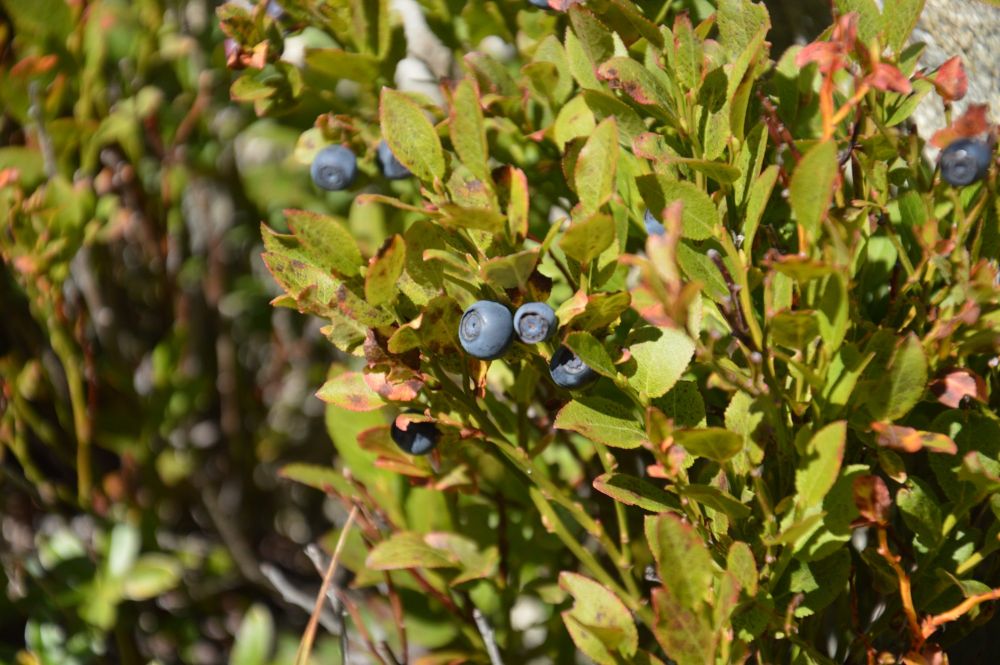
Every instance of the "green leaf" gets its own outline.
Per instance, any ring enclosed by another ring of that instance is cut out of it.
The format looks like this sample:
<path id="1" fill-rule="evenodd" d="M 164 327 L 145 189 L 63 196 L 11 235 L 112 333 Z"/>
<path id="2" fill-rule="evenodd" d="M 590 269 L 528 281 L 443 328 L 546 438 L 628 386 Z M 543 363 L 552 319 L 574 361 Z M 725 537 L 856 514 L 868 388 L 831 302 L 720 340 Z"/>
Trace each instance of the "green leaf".
<path id="1" fill-rule="evenodd" d="M 839 349 L 845 337 L 849 321 L 849 299 L 847 282 L 843 274 L 838 272 L 828 276 L 823 280 L 816 312 L 819 328 L 819 332 L 828 353 L 833 354 Z"/>
<path id="2" fill-rule="evenodd" d="M 12 20 L 19 35 L 32 41 L 39 38 L 51 37 L 57 40 L 64 40 L 71 30 L 74 23 L 69 3 L 64 0 L 3 0 L 1 4 Z"/>
<path id="3" fill-rule="evenodd" d="M 925 0 L 894 0 L 883 5 L 882 26 L 888 47 L 896 54 L 900 53 L 916 25 L 925 4 Z"/>
<path id="4" fill-rule="evenodd" d="M 722 513 L 733 519 L 743 519 L 749 516 L 751 512 L 750 508 L 739 501 L 730 494 L 710 485 L 688 484 L 678 486 L 679 493 L 684 497 Z"/>
<path id="5" fill-rule="evenodd" d="M 612 323 L 627 310 L 631 302 L 631 296 L 627 291 L 617 293 L 598 293 L 585 298 L 585 306 L 582 312 L 570 314 L 563 308 L 572 302 L 568 301 L 557 310 L 557 316 L 564 325 L 572 324 L 575 328 L 594 331 L 600 330 Z"/>
<path id="6" fill-rule="evenodd" d="M 457 557 L 443 550 L 435 548 L 425 542 L 421 534 L 405 531 L 399 531 L 392 534 L 388 539 L 377 544 L 371 551 L 366 560 L 366 567 L 378 570 L 396 570 L 412 568 L 437 568 L 460 567 Z"/>
<path id="7" fill-rule="evenodd" d="M 896 493 L 895 502 L 906 525 L 914 532 L 925 547 L 934 547 L 941 541 L 943 522 L 939 499 L 935 495 L 926 482 L 912 476 L 907 479 L 906 485 Z"/>
<path id="8" fill-rule="evenodd" d="M 568 403 L 557 414 L 554 425 L 556 429 L 570 430 L 578 433 L 589 439 L 617 448 L 638 448 L 645 439 L 645 432 L 637 420 L 631 406 L 602 397 L 586 397 Z"/>
<path id="9" fill-rule="evenodd" d="M 442 225 L 455 228 L 462 228 L 479 230 L 494 234 L 502 232 L 507 223 L 507 218 L 498 212 L 488 208 L 469 208 L 449 203 L 438 206 L 444 214 L 439 220 Z"/>
<path id="10" fill-rule="evenodd" d="M 806 310 L 777 312 L 768 322 L 768 332 L 774 342 L 792 349 L 804 351 L 808 345 L 820 335 L 820 325 L 815 312 Z"/>
<path id="11" fill-rule="evenodd" d="M 685 12 L 675 18 L 673 26 L 674 44 L 674 52 L 673 63 L 675 67 L 675 74 L 686 89 L 696 93 L 701 80 L 703 57 L 700 41 L 695 37 L 690 18 Z"/>
<path id="12" fill-rule="evenodd" d="M 596 214 L 582 220 L 573 222 L 563 234 L 559 241 L 560 248 L 565 252 L 567 256 L 575 260 L 582 266 L 586 266 L 612 244 L 615 237 L 615 230 L 614 221 L 610 216 L 603 214 Z"/>
<path id="13" fill-rule="evenodd" d="M 614 117 L 618 124 L 619 140 L 621 145 L 627 148 L 631 147 L 635 137 L 645 132 L 647 128 L 643 120 L 635 110 L 627 104 L 613 96 L 598 90 L 591 90 L 587 89 L 581 94 L 598 121 L 602 121 L 610 117 Z"/>
<path id="14" fill-rule="evenodd" d="M 399 286 L 398 282 L 405 264 L 406 246 L 402 236 L 397 234 L 388 239 L 371 261 L 365 277 L 365 296 L 370 305 L 377 307 L 381 305 L 391 303 L 399 293 Z"/>
<path id="15" fill-rule="evenodd" d="M 579 41 L 591 64 L 591 70 L 595 69 L 614 54 L 614 46 L 610 30 L 587 8 L 575 3 L 569 10 L 569 16 L 572 27 L 572 33 Z"/>
<path id="16" fill-rule="evenodd" d="M 662 212 L 668 206 L 678 200 L 683 203 L 682 220 L 682 237 L 694 240 L 702 240 L 712 237 L 719 223 L 719 216 L 715 206 L 709 196 L 692 183 L 676 181 L 662 175 L 644 175 L 636 179 L 637 186 L 647 206 L 658 219 L 662 219 Z"/>
<path id="17" fill-rule="evenodd" d="M 813 239 L 817 238 L 821 224 L 828 211 L 833 198 L 834 187 L 839 169 L 837 158 L 837 147 L 835 142 L 829 140 L 817 144 L 805 153 L 793 172 L 790 185 L 789 202 L 796 219 L 805 229 Z"/>
<path id="18" fill-rule="evenodd" d="M 458 85 L 453 93 L 450 120 L 450 134 L 452 143 L 462 162 L 476 178 L 483 182 L 492 182 L 488 162 L 489 154 L 478 88 L 473 79 L 465 78 Z"/>
<path id="19" fill-rule="evenodd" d="M 593 487 L 600 492 L 610 497 L 618 503 L 638 507 L 651 512 L 660 513 L 680 509 L 680 504 L 676 497 L 642 478 L 620 473 L 606 473 L 594 479 Z"/>
<path id="20" fill-rule="evenodd" d="M 362 262 L 361 254 L 352 235 L 338 220 L 332 217 L 302 210 L 286 209 L 284 213 L 288 225 L 302 245 L 304 250 L 314 265 L 326 271 L 331 271 L 347 277 L 359 275 Z"/>
<path id="21" fill-rule="evenodd" d="M 488 260 L 481 264 L 481 273 L 484 280 L 495 288 L 502 289 L 525 288 L 538 262 L 539 249 L 532 249 Z"/>
<path id="22" fill-rule="evenodd" d="M 608 588 L 580 574 L 564 571 L 559 574 L 559 586 L 570 594 L 574 600 L 573 606 L 561 614 L 570 636 L 581 652 L 601 665 L 616 665 L 619 661 L 615 654 L 632 657 L 638 648 L 638 633 L 632 617 L 624 603 Z"/>
<path id="23" fill-rule="evenodd" d="M 796 471 L 795 482 L 797 495 L 796 504 L 804 510 L 820 504 L 836 480 L 840 470 L 846 443 L 846 421 L 838 421 L 828 425 L 815 434 L 808 443 Z"/>
<path id="24" fill-rule="evenodd" d="M 602 375 L 613 378 L 618 374 L 612 359 L 602 343 L 589 333 L 585 332 L 575 332 L 566 337 L 565 344 L 595 371 Z"/>
<path id="25" fill-rule="evenodd" d="M 704 457 L 717 462 L 723 462 L 731 458 L 743 449 L 743 435 L 716 427 L 707 428 L 679 430 L 675 432 L 675 442 L 680 445 L 690 454 L 697 457 Z"/>
<path id="26" fill-rule="evenodd" d="M 548 35 L 538 46 L 533 56 L 533 62 L 546 63 L 551 64 L 555 69 L 557 75 L 555 83 L 548 92 L 558 104 L 563 104 L 573 89 L 573 78 L 566 52 L 555 35 Z"/>
<path id="27" fill-rule="evenodd" d="M 666 417 L 672 419 L 675 427 L 684 428 L 692 428 L 706 425 L 706 411 L 704 401 L 696 381 L 680 380 L 662 396 L 654 399 L 651 403 L 661 410 Z"/>
<path id="28" fill-rule="evenodd" d="M 766 31 L 770 26 L 769 15 L 764 5 L 746 0 L 719 0 L 717 19 L 721 44 L 731 56 L 738 56 L 750 45 L 761 30 Z"/>
<path id="29" fill-rule="evenodd" d="M 127 523 L 117 523 L 112 529 L 107 547 L 104 572 L 109 579 L 123 578 L 133 566 L 138 556 L 141 546 L 141 537 L 137 528 Z"/>
<path id="30" fill-rule="evenodd" d="M 683 521 L 680 516 L 669 512 L 656 516 L 646 516 L 645 521 L 645 533 L 648 544 L 656 562 L 658 573 L 663 586 L 670 589 L 679 606 L 695 612 L 700 611 L 706 604 L 707 596 L 712 585 L 714 563 L 707 547 L 693 526 Z"/>
<path id="31" fill-rule="evenodd" d="M 609 83 L 613 89 L 620 89 L 637 103 L 641 105 L 654 107 L 669 116 L 673 115 L 673 104 L 668 92 L 654 76 L 643 65 L 628 57 L 613 57 L 599 66 L 597 72 L 599 78 Z"/>
<path id="32" fill-rule="evenodd" d="M 742 589 L 749 598 L 757 594 L 759 572 L 750 547 L 746 542 L 734 541 L 728 550 L 726 568 L 737 580 Z"/>
<path id="33" fill-rule="evenodd" d="M 744 247 L 751 248 L 765 210 L 769 201 L 779 173 L 778 166 L 771 164 L 753 181 L 747 199 L 743 225 Z"/>
<path id="34" fill-rule="evenodd" d="M 260 603 L 254 603 L 243 617 L 232 648 L 229 659 L 229 665 L 266 665 L 270 660 L 270 656 L 274 643 L 274 623 L 271 615 L 266 606 Z"/>
<path id="35" fill-rule="evenodd" d="M 405 94 L 388 88 L 383 88 L 380 100 L 379 112 L 382 134 L 396 158 L 415 175 L 422 180 L 427 181 L 444 178 L 445 166 L 443 151 L 435 128 L 422 109 Z"/>
<path id="36" fill-rule="evenodd" d="M 641 341 L 631 343 L 630 352 L 636 364 L 635 373 L 629 376 L 629 383 L 648 398 L 655 398 L 663 395 L 672 388 L 684 373 L 693 356 L 695 349 L 694 343 L 682 330 L 667 328 L 654 328 L 650 327 L 642 330 L 636 338 Z"/>
<path id="37" fill-rule="evenodd" d="M 155 598 L 176 587 L 180 581 L 182 572 L 182 566 L 178 560 L 166 554 L 157 553 L 145 554 L 138 559 L 129 571 L 123 581 L 123 591 L 126 598 L 137 601 Z"/>
<path id="38" fill-rule="evenodd" d="M 386 405 L 379 394 L 369 386 L 361 372 L 345 372 L 325 382 L 321 388 L 316 392 L 316 396 L 324 402 L 353 411 L 360 412 L 378 410 Z"/>
<path id="39" fill-rule="evenodd" d="M 313 72 L 321 76 L 332 80 L 347 79 L 363 83 L 368 83 L 375 80 L 379 77 L 379 61 L 374 55 L 346 51 L 336 48 L 306 48 L 304 59 L 306 72 Z"/>
<path id="40" fill-rule="evenodd" d="M 285 465 L 279 472 L 280 476 L 324 492 L 329 494 L 334 493 L 343 497 L 351 497 L 355 490 L 342 471 L 331 467 L 327 467 L 311 464 L 296 463 Z"/>
<path id="41" fill-rule="evenodd" d="M 576 96 L 560 108 L 553 127 L 553 138 L 561 151 L 565 150 L 565 145 L 574 138 L 591 136 L 596 126 L 596 122 L 593 113 L 587 105 L 586 100 L 581 96 Z"/>
<path id="42" fill-rule="evenodd" d="M 618 158 L 618 127 L 616 121 L 612 116 L 598 124 L 587 140 L 580 152 L 574 168 L 574 185 L 585 215 L 592 215 L 610 198 L 614 188 L 616 167 Z"/>
<path id="43" fill-rule="evenodd" d="M 891 422 L 907 414 L 920 400 L 923 395 L 927 380 L 928 364 L 920 339 L 911 332 L 896 350 L 889 365 L 888 370 L 872 388 L 868 395 L 867 408 L 875 420 Z"/>

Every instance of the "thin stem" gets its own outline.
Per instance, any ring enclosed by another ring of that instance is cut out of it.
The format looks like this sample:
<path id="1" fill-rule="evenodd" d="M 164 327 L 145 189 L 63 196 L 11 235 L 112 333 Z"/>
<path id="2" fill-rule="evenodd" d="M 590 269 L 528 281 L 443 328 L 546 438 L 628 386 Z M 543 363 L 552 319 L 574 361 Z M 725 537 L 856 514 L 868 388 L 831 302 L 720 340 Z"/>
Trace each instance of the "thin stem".
<path id="1" fill-rule="evenodd" d="M 473 609 L 473 616 L 477 627 L 484 642 L 491 665 L 504 665 L 495 637 L 493 630 L 486 618 L 478 608 Z"/>

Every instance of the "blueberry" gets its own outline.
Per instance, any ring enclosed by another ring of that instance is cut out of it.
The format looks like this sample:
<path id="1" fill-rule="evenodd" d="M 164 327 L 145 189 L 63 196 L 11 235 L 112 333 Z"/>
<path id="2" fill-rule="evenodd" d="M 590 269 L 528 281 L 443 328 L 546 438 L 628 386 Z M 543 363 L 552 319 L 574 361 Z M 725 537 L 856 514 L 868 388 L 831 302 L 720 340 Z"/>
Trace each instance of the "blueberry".
<path id="1" fill-rule="evenodd" d="M 942 178 L 949 184 L 956 187 L 968 185 L 983 178 L 987 173 L 992 157 L 990 148 L 985 142 L 966 138 L 962 138 L 952 142 L 940 153 L 940 165 Z"/>
<path id="2" fill-rule="evenodd" d="M 644 213 L 644 222 L 648 235 L 663 235 L 665 232 L 665 226 L 655 218 L 649 209 L 646 209 Z"/>
<path id="3" fill-rule="evenodd" d="M 531 302 L 521 305 L 514 314 L 513 323 L 515 331 L 521 341 L 527 344 L 533 344 L 547 340 L 556 332 L 558 323 L 555 313 L 549 305 L 539 302 Z"/>
<path id="4" fill-rule="evenodd" d="M 547 0 L 529 0 L 529 3 L 537 7 L 546 9 L 550 9 L 550 7 Z"/>
<path id="5" fill-rule="evenodd" d="M 480 359 L 489 360 L 498 358 L 504 354 L 512 343 L 514 335 L 512 315 L 504 305 L 493 301 L 478 301 L 465 310 L 460 323 L 459 332 L 460 343 L 468 354 Z"/>
<path id="6" fill-rule="evenodd" d="M 391 427 L 390 435 L 394 442 L 403 450 L 412 455 L 424 455 L 430 452 L 436 445 L 440 436 L 440 432 L 434 423 L 421 421 L 417 422 L 411 421 L 405 430 L 399 428 L 394 421 Z"/>
<path id="7" fill-rule="evenodd" d="M 598 378 L 598 374 L 566 346 L 559 348 L 553 356 L 550 365 L 550 374 L 554 382 L 561 387 L 569 389 L 578 389 L 592 382 Z"/>
<path id="8" fill-rule="evenodd" d="M 325 148 L 318 152 L 312 163 L 310 171 L 313 182 L 320 188 L 330 191 L 342 190 L 347 188 L 354 182 L 357 172 L 357 162 L 354 153 L 348 148 L 338 145 L 333 145 Z"/>
<path id="9" fill-rule="evenodd" d="M 394 180 L 407 178 L 413 174 L 402 164 L 398 160 L 392 152 L 387 143 L 383 140 L 379 144 L 377 148 L 377 156 L 379 164 L 383 174 L 387 179 Z"/>

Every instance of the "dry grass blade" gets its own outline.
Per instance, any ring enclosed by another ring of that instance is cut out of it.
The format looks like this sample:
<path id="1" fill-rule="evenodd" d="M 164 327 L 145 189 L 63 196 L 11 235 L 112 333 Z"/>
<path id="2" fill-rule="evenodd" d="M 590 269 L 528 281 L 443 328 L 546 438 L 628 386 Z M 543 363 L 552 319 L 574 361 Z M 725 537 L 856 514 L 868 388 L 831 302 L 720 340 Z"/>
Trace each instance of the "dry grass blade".
<path id="1" fill-rule="evenodd" d="M 332 556 L 316 598 L 315 605 L 309 622 L 304 632 L 300 643 L 295 662 L 296 665 L 305 665 L 309 659 L 315 638 L 320 616 L 327 598 L 327 592 L 329 588 L 348 534 L 358 512 L 357 506 L 354 506 L 351 511 L 339 537 Z"/>

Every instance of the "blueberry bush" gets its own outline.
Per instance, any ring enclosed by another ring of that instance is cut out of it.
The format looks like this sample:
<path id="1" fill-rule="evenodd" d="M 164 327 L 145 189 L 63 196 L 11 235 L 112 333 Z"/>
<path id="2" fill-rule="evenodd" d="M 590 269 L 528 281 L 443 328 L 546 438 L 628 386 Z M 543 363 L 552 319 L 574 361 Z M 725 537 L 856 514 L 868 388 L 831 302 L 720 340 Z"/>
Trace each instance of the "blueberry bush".
<path id="1" fill-rule="evenodd" d="M 772 53 L 769 10 L 750 0 L 419 0 L 283 0 L 269 3 L 231 2 L 218 7 L 215 57 L 226 62 L 229 94 L 252 140 L 269 131 L 292 146 L 237 179 L 247 210 L 266 219 L 259 229 L 264 264 L 282 291 L 270 303 L 306 336 L 317 319 L 329 354 L 314 382 L 334 449 L 270 447 L 257 453 L 282 462 L 273 495 L 307 486 L 326 509 L 301 513 L 328 554 L 309 549 L 324 577 L 295 659 L 305 663 L 315 641 L 368 663 L 484 663 L 928 663 L 966 662 L 1000 598 L 1000 371 L 1000 225 L 995 150 L 998 132 L 983 104 L 954 110 L 968 84 L 959 58 L 927 71 L 911 38 L 923 1 L 834 0 L 832 24 L 810 44 Z M 191 150 L 225 144 L 208 119 L 184 122 L 193 104 L 149 97 L 134 71 L 116 72 L 122 124 L 92 134 L 40 132 L 44 110 L 84 114 L 92 85 L 69 90 L 57 73 L 86 65 L 65 37 L 53 65 L 23 58 L 10 70 L 47 72 L 45 94 L 66 96 L 43 106 L 38 86 L 3 84 L 21 105 L 13 133 L 32 131 L 0 166 L 8 223 L 0 250 L 34 320 L 43 322 L 70 392 L 44 362 L 14 358 L 19 379 L 5 381 L 2 440 L 28 473 L 20 431 L 46 441 L 38 404 L 72 405 L 51 436 L 75 432 L 79 502 L 91 506 L 94 485 L 79 461 L 87 440 L 87 387 L 104 367 L 77 368 L 59 347 L 114 365 L 87 350 L 86 324 L 70 327 L 60 289 L 74 254 L 113 242 L 121 200 L 92 195 L 102 139 L 145 168 L 141 189 L 183 225 L 180 195 L 199 161 L 157 156 L 157 132 L 204 131 Z M 133 533 L 126 566 L 108 552 L 97 575 L 113 604 L 149 600 L 209 565 L 193 556 L 173 562 L 167 543 Z M 259 605 L 246 612 L 234 654 L 265 663 L 272 614 Z M 128 578 L 149 560 L 174 572 L 151 590 L 130 596 Z M 919 133 L 910 117 L 920 103 L 943 105 L 948 125 L 932 135 Z M 132 532 L 123 516 L 103 514 L 101 545 Z M 162 27 L 143 35 L 169 54 L 181 48 Z M 222 524 L 219 534 L 237 567 L 248 557 Z M 169 89 L 196 95 L 190 71 Z M 82 618 L 92 636 L 117 624 Z M 39 644 L 58 624 L 34 622 Z M 264 497 L 251 510 L 289 509 Z M 184 474 L 205 475 L 192 452 Z M 164 370 L 188 357 L 174 346 Z M 255 441 L 253 421 L 238 429 Z"/>

